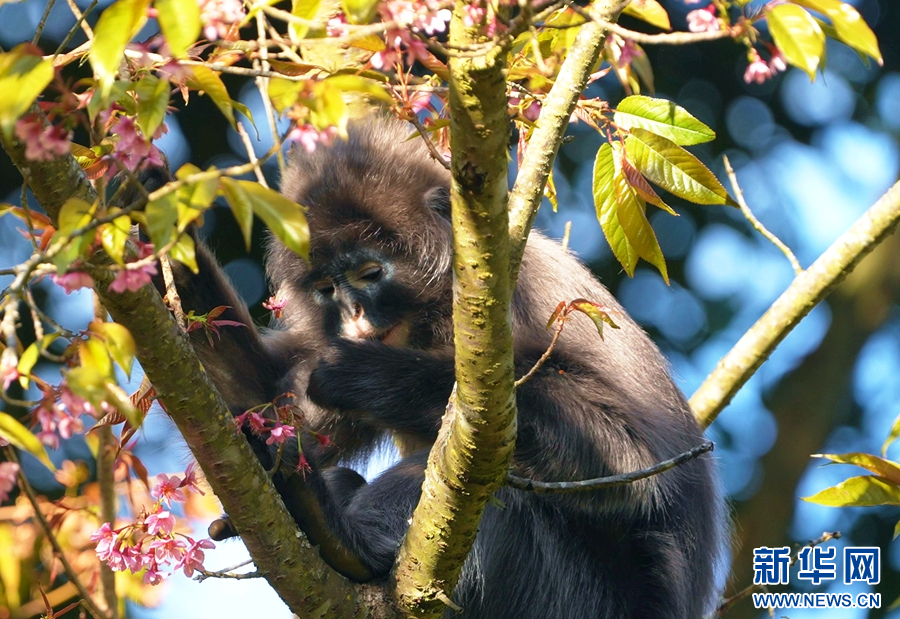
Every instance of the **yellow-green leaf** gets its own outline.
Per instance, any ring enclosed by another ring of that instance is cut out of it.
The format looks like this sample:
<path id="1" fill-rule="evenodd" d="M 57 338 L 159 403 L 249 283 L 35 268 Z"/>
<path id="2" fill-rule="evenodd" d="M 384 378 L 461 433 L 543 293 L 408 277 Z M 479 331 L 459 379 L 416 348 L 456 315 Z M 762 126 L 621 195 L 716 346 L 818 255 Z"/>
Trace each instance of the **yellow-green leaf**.
<path id="1" fill-rule="evenodd" d="M 304 258 L 308 257 L 309 245 L 309 230 L 303 207 L 299 205 L 273 190 L 251 181 L 233 180 L 223 183 L 223 190 L 227 199 L 233 204 L 232 199 L 248 203 L 253 212 L 262 219 L 276 237 L 290 249 Z"/>
<path id="2" fill-rule="evenodd" d="M 321 0 L 292 0 L 291 5 L 291 14 L 299 18 L 309 21 L 313 20 L 316 16 L 321 4 Z M 304 38 L 309 30 L 309 26 L 293 22 L 289 22 L 289 33 L 291 40 L 295 42 Z"/>
<path id="3" fill-rule="evenodd" d="M 794 3 L 827 15 L 831 20 L 838 39 L 859 53 L 872 57 L 882 66 L 883 60 L 876 36 L 862 18 L 857 10 L 847 3 L 836 0 L 793 0 Z"/>
<path id="4" fill-rule="evenodd" d="M 58 230 L 54 235 L 54 242 L 63 239 L 75 231 L 85 226 L 90 222 L 95 211 L 95 207 L 77 198 L 69 198 L 61 208 L 58 220 L 59 224 Z M 64 272 L 74 260 L 84 254 L 89 248 L 94 237 L 93 233 L 89 233 L 68 243 L 67 247 L 56 254 L 52 259 L 59 272 Z"/>
<path id="5" fill-rule="evenodd" d="M 281 113 L 293 106 L 297 101 L 300 93 L 305 87 L 302 82 L 278 78 L 270 78 L 268 86 L 268 95 L 276 111 Z"/>
<path id="6" fill-rule="evenodd" d="M 195 0 L 155 0 L 154 5 L 158 12 L 158 20 L 161 31 L 169 46 L 171 53 L 176 57 L 184 57 L 187 51 L 197 39 L 201 31 L 200 4 Z"/>
<path id="7" fill-rule="evenodd" d="M 641 128 L 668 139 L 679 145 L 692 145 L 712 141 L 715 137 L 715 132 L 684 109 L 671 101 L 639 95 L 633 95 L 623 99 L 617 107 L 614 116 L 614 122 L 621 128 L 626 129 Z"/>
<path id="8" fill-rule="evenodd" d="M 234 115 L 232 100 L 229 95 L 226 87 L 217 73 L 207 67 L 196 65 L 189 67 L 192 77 L 186 81 L 189 87 L 206 93 L 220 110 L 232 126 L 236 131 L 236 123 Z"/>
<path id="9" fill-rule="evenodd" d="M 633 1 L 624 8 L 623 13 L 644 21 L 659 28 L 667 30 L 671 30 L 671 26 L 668 14 L 663 6 L 656 0 L 631 0 Z"/>
<path id="10" fill-rule="evenodd" d="M 146 21 L 146 14 L 151 0 L 118 0 L 103 11 L 94 29 L 94 36 L 88 56 L 96 78 L 99 82 L 101 97 L 106 99 L 116 76 L 127 44 L 138 32 Z"/>
<path id="11" fill-rule="evenodd" d="M 240 189 L 236 180 L 226 177 L 220 179 L 223 193 L 230 205 L 234 216 L 238 224 L 245 242 L 245 246 L 249 250 L 251 243 L 251 237 L 253 222 L 253 212 L 252 205 Z"/>
<path id="12" fill-rule="evenodd" d="M 181 234 L 176 243 L 169 249 L 169 256 L 188 267 L 194 273 L 198 273 L 199 269 L 196 261 L 195 250 L 195 245 L 191 236 L 187 234 Z"/>
<path id="13" fill-rule="evenodd" d="M 114 322 L 103 322 L 94 320 L 89 324 L 89 331 L 100 335 L 110 355 L 126 374 L 130 378 L 133 362 L 136 352 L 136 346 L 132 336 L 126 327 Z"/>
<path id="14" fill-rule="evenodd" d="M 852 452 L 854 453 L 836 454 L 813 454 L 811 457 L 827 459 L 835 463 L 844 464 L 850 464 L 864 468 L 896 484 L 900 485 L 900 465 L 893 462 L 868 453 Z"/>
<path id="15" fill-rule="evenodd" d="M 65 380 L 66 384 L 75 394 L 91 403 L 96 409 L 100 410 L 106 396 L 106 383 L 110 381 L 108 376 L 103 374 L 95 365 L 83 365 L 79 367 L 73 368 L 66 373 Z M 81 353 L 81 346 L 78 353 Z M 109 362 L 107 354 L 107 364 Z"/>
<path id="16" fill-rule="evenodd" d="M 175 226 L 178 218 L 178 199 L 177 192 L 171 192 L 149 202 L 145 208 L 145 215 L 146 227 L 151 240 L 156 248 L 161 248 L 168 244 L 175 230 Z"/>
<path id="17" fill-rule="evenodd" d="M 136 429 L 140 427 L 145 417 L 143 413 L 133 405 L 129 397 L 118 385 L 113 382 L 107 382 L 105 385 L 104 399 L 115 407 L 125 418 L 132 428 Z"/>
<path id="18" fill-rule="evenodd" d="M 52 471 L 56 470 L 43 445 L 37 437 L 13 417 L 6 413 L 0 411 L 0 437 L 19 449 L 28 453 L 35 457 Z"/>
<path id="19" fill-rule="evenodd" d="M 633 275 L 638 259 L 637 253 L 626 237 L 619 221 L 617 212 L 618 204 L 614 188 L 615 166 L 612 147 L 609 143 L 604 143 L 599 149 L 595 159 L 592 180 L 594 203 L 598 220 L 605 236 L 614 254 L 629 276 Z"/>
<path id="20" fill-rule="evenodd" d="M 218 179 L 212 178 L 201 181 L 196 181 L 185 185 L 178 189 L 178 230 L 183 231 L 191 223 L 203 214 L 211 205 L 216 196 L 218 187 Z M 191 164 L 185 164 L 176 173 L 177 180 L 183 180 L 192 175 L 200 172 L 199 168 Z"/>
<path id="21" fill-rule="evenodd" d="M 604 323 L 615 329 L 619 328 L 606 311 L 601 306 L 594 302 L 584 299 L 575 299 L 571 304 L 574 309 L 583 313 L 589 317 L 595 325 L 601 338 L 603 337 L 603 331 Z"/>
<path id="22" fill-rule="evenodd" d="M 114 376 L 112 363 L 109 352 L 104 342 L 95 336 L 92 336 L 81 342 L 78 348 L 79 358 L 82 368 L 90 367 L 95 370 L 102 376 L 112 379 Z"/>
<path id="23" fill-rule="evenodd" d="M 776 45 L 782 52 L 788 62 L 806 72 L 812 80 L 823 59 L 825 48 L 825 35 L 819 25 L 807 11 L 798 6 L 790 4 L 780 4 L 768 9 L 767 18 L 770 32 Z"/>
<path id="24" fill-rule="evenodd" d="M 615 175 L 613 181 L 613 185 L 618 206 L 617 215 L 623 231 L 630 244 L 640 257 L 657 267 L 668 285 L 667 267 L 655 234 L 646 217 L 646 203 L 639 197 L 631 186 L 617 158 L 619 154 L 614 147 Z"/>
<path id="25" fill-rule="evenodd" d="M 885 456 L 887 451 L 888 447 L 900 437 L 900 415 L 895 419 L 892 425 L 891 429 L 887 438 L 883 445 L 881 450 L 882 456 Z"/>
<path id="26" fill-rule="evenodd" d="M 47 348 L 59 335 L 58 333 L 52 333 L 31 344 L 20 357 L 17 366 L 17 370 L 20 375 L 19 380 L 21 386 L 25 389 L 29 388 L 31 372 L 34 366 L 39 359 L 41 352 L 46 350 Z"/>
<path id="27" fill-rule="evenodd" d="M 647 179 L 673 194 L 684 199 L 698 204 L 715 205 L 737 205 L 708 168 L 693 155 L 672 141 L 641 128 L 633 128 L 626 139 L 626 148 L 629 159 Z"/>
<path id="28" fill-rule="evenodd" d="M 117 264 L 124 265 L 124 252 L 125 246 L 130 234 L 132 222 L 128 215 L 123 215 L 106 224 L 102 225 L 99 230 L 101 242 L 103 247 L 106 252 Z"/>
<path id="29" fill-rule="evenodd" d="M 805 501 L 833 507 L 892 505 L 900 505 L 900 489 L 894 484 L 882 478 L 874 476 L 859 476 L 850 478 L 833 487 L 827 488 L 809 497 L 801 497 Z"/>
<path id="30" fill-rule="evenodd" d="M 343 92 L 353 92 L 365 94 L 377 99 L 390 103 L 394 100 L 386 91 L 383 86 L 373 81 L 357 75 L 342 74 L 332 76 L 323 81 L 328 87 L 335 88 Z"/>
<path id="31" fill-rule="evenodd" d="M 378 4 L 378 0 L 341 0 L 341 5 L 350 23 L 355 24 L 368 24 L 372 19 Z"/>
<path id="32" fill-rule="evenodd" d="M 148 74 L 137 82 L 134 89 L 137 96 L 137 122 L 146 139 L 150 140 L 164 120 L 169 100 L 169 82 Z"/>
<path id="33" fill-rule="evenodd" d="M 17 119 L 26 112 L 53 78 L 54 70 L 51 59 L 46 60 L 30 51 L 40 51 L 26 44 L 20 44 L 8 53 L 0 53 L 0 94 L 0 128 L 9 136 Z"/>

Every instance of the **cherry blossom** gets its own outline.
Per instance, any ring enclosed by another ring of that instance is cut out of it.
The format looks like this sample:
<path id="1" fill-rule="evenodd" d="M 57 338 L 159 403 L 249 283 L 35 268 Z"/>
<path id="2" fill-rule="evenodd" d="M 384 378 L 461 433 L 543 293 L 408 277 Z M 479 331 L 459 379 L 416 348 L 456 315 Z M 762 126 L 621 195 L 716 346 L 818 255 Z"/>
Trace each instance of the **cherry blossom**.
<path id="1" fill-rule="evenodd" d="M 285 443 L 287 440 L 296 436 L 295 430 L 292 426 L 284 424 L 276 424 L 269 432 L 269 436 L 266 441 L 266 445 Z"/>
<path id="2" fill-rule="evenodd" d="M 174 515 L 165 510 L 161 510 L 150 515 L 144 520 L 147 527 L 147 532 L 151 535 L 155 535 L 160 532 L 171 535 L 176 523 Z"/>
<path id="3" fill-rule="evenodd" d="M 158 148 L 142 135 L 137 126 L 134 119 L 126 116 L 119 116 L 110 128 L 110 134 L 118 137 L 112 152 L 109 156 L 119 167 L 133 172 L 149 166 L 163 166 L 163 160 Z M 114 176 L 118 170 L 115 166 L 110 166 L 107 175 Z M 161 129 L 162 133 L 167 130 Z"/>
<path id="4" fill-rule="evenodd" d="M 696 32 L 719 31 L 721 27 L 716 15 L 716 9 L 714 5 L 710 4 L 709 6 L 689 12 L 686 17 L 688 25 L 688 29 L 692 32 Z"/>
<path id="5" fill-rule="evenodd" d="M 183 569 L 184 573 L 187 577 L 191 577 L 194 571 L 203 569 L 204 554 L 203 549 L 210 549 L 215 548 L 215 544 L 209 539 L 203 539 L 198 541 L 188 538 L 190 545 L 185 551 L 180 561 L 175 565 L 175 569 Z"/>
<path id="6" fill-rule="evenodd" d="M 246 16 L 242 2 L 238 0 L 199 0 L 204 36 L 211 41 L 226 38 L 233 24 L 240 23 Z"/>
<path id="7" fill-rule="evenodd" d="M 306 124 L 293 128 L 286 137 L 286 141 L 291 141 L 298 142 L 306 151 L 310 153 L 314 152 L 318 144 L 330 145 L 334 137 L 338 135 L 337 127 L 332 126 L 320 131 L 315 128 L 312 124 L 306 123 Z"/>
<path id="8" fill-rule="evenodd" d="M 751 49 L 749 55 L 750 63 L 745 71 L 743 79 L 747 84 L 754 82 L 758 84 L 762 84 L 767 80 L 772 77 L 772 72 L 768 64 L 762 60 L 758 53 L 755 49 Z"/>
<path id="9" fill-rule="evenodd" d="M 44 126 L 38 117 L 31 115 L 21 118 L 15 125 L 15 135 L 26 144 L 25 156 L 29 161 L 48 161 L 56 157 L 67 155 L 70 149 L 71 132 L 54 125 Z"/>
<path id="10" fill-rule="evenodd" d="M 279 300 L 274 296 L 270 296 L 267 301 L 262 303 L 263 308 L 271 311 L 276 319 L 280 319 L 283 315 L 283 310 L 287 303 L 285 300 Z"/>
<path id="11" fill-rule="evenodd" d="M 16 486 L 17 476 L 20 469 L 19 464 L 12 462 L 0 462 L 0 503 L 6 501 L 11 491 Z"/>
<path id="12" fill-rule="evenodd" d="M 157 475 L 157 483 L 151 490 L 151 496 L 156 499 L 170 506 L 172 501 L 183 502 L 187 499 L 184 492 L 179 489 L 183 484 L 182 479 L 176 475 L 169 476 L 165 474 L 161 473 Z"/>
<path id="13" fill-rule="evenodd" d="M 83 288 L 92 288 L 94 284 L 93 278 L 88 273 L 77 271 L 73 271 L 59 275 L 55 274 L 50 276 L 52 281 L 63 288 L 68 295 L 75 290 Z"/>

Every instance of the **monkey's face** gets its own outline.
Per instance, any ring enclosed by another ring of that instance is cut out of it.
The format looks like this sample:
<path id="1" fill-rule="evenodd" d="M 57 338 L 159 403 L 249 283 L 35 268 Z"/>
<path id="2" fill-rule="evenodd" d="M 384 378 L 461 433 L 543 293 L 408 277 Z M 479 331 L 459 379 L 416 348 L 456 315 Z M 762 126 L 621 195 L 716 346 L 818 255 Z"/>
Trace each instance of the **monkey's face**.
<path id="1" fill-rule="evenodd" d="M 419 345 L 425 343 L 412 341 L 411 316 L 418 308 L 411 293 L 402 282 L 402 268 L 397 259 L 374 249 L 356 247 L 335 253 L 326 260 L 314 264 L 302 285 L 313 302 L 321 308 L 325 335 L 330 338 L 365 339 L 376 340 L 392 346 Z"/>

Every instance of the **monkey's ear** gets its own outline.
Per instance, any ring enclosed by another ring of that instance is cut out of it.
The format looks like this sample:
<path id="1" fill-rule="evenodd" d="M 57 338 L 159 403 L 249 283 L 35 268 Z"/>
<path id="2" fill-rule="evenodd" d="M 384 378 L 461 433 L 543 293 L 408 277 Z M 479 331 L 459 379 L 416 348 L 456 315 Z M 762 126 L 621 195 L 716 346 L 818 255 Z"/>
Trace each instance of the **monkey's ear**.
<path id="1" fill-rule="evenodd" d="M 450 192 L 448 188 L 444 187 L 435 187 L 426 192 L 424 198 L 426 206 L 435 212 L 449 220 L 451 212 Z"/>

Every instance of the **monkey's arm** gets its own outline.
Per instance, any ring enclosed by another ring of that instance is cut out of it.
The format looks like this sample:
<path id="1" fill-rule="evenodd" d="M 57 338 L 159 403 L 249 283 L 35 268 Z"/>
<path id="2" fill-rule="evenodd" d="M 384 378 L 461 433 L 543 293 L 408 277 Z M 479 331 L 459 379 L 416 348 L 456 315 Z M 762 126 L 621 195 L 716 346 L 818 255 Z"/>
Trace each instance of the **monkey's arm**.
<path id="1" fill-rule="evenodd" d="M 326 408 L 356 415 L 379 427 L 432 441 L 436 438 L 442 416 L 455 381 L 452 349 L 431 351 L 389 346 L 379 342 L 337 339 L 312 374 L 307 393 L 314 403 Z"/>

